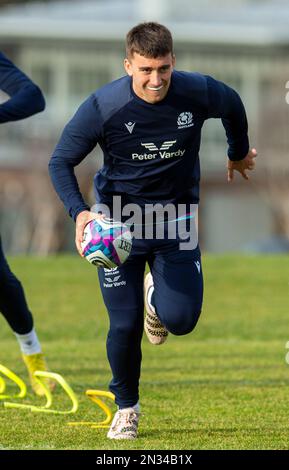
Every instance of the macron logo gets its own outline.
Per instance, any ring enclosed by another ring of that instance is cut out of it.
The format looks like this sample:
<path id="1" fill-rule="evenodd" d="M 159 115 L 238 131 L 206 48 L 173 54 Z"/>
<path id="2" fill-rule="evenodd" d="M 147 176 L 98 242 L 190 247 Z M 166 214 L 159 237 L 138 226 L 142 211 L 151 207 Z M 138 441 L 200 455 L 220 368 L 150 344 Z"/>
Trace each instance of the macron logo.
<path id="1" fill-rule="evenodd" d="M 198 261 L 194 261 L 195 264 L 199 273 L 200 273 L 201 265 L 200 267 L 200 262 Z"/>
<path id="2" fill-rule="evenodd" d="M 125 123 L 125 125 L 130 134 L 132 134 L 134 127 L 136 123 L 134 122 L 127 122 L 129 123 Z"/>

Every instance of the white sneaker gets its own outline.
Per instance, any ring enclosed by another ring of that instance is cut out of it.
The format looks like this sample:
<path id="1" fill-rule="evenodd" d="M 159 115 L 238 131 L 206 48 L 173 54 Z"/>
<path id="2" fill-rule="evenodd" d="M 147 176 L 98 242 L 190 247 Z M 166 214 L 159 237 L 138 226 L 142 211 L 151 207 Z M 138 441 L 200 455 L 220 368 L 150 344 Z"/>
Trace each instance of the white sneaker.
<path id="1" fill-rule="evenodd" d="M 107 437 L 111 439 L 137 439 L 137 434 L 138 424 L 140 413 L 135 410 L 132 406 L 131 408 L 127 408 L 118 410 L 115 415 L 110 428 L 108 432 Z"/>
<path id="2" fill-rule="evenodd" d="M 153 307 L 150 302 L 152 291 L 154 289 L 152 273 L 148 273 L 145 278 L 144 283 L 144 298 L 146 313 L 144 325 L 145 332 L 151 344 L 155 345 L 159 345 L 164 343 L 168 336 L 168 332 L 166 328 L 162 324 Z"/>

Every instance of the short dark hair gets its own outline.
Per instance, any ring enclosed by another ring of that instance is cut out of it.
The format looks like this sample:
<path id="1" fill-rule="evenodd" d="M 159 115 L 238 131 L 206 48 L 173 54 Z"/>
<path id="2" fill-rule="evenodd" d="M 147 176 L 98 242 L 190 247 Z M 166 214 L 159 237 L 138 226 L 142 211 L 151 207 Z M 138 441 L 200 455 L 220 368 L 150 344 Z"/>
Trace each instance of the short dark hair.
<path id="1" fill-rule="evenodd" d="M 132 57 L 135 52 L 143 56 L 153 58 L 162 57 L 170 53 L 173 54 L 173 42 L 171 33 L 166 27 L 156 22 L 144 22 L 146 23 L 141 23 L 132 28 L 128 33 L 126 37 L 126 53 L 128 58 Z"/>

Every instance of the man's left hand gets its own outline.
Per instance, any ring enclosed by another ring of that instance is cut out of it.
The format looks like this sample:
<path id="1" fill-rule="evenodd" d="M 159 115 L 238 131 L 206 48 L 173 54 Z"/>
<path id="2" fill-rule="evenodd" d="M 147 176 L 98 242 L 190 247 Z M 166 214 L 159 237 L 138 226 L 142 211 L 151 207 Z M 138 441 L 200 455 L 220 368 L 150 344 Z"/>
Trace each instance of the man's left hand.
<path id="1" fill-rule="evenodd" d="M 234 175 L 234 171 L 238 171 L 242 176 L 242 177 L 247 180 L 250 178 L 247 174 L 246 170 L 252 171 L 254 169 L 255 165 L 255 159 L 257 156 L 257 152 L 255 148 L 254 148 L 250 150 L 249 151 L 248 153 L 242 160 L 238 161 L 231 161 L 229 158 L 227 164 L 228 173 L 227 171 L 228 182 L 229 182 L 233 181 Z"/>

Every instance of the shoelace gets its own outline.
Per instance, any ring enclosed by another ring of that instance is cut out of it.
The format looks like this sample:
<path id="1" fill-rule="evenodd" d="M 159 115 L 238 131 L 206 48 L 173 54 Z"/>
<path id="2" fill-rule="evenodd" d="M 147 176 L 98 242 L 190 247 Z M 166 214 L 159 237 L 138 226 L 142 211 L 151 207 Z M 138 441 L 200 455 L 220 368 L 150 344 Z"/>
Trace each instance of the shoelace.
<path id="1" fill-rule="evenodd" d="M 137 420 L 139 413 L 126 411 L 124 412 L 120 412 L 118 413 L 118 417 L 114 427 L 115 428 L 119 426 L 127 426 L 127 425 L 131 426 L 136 427 Z"/>

